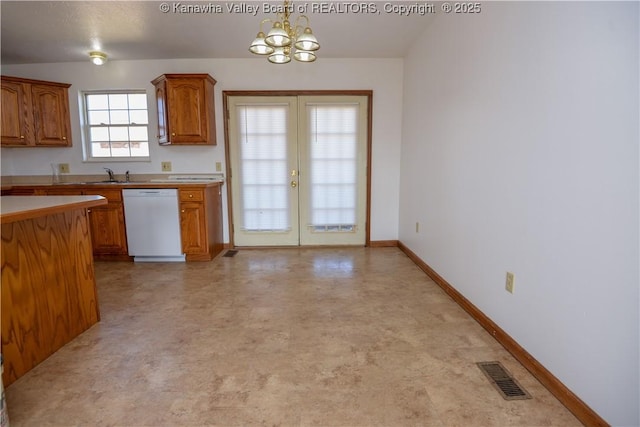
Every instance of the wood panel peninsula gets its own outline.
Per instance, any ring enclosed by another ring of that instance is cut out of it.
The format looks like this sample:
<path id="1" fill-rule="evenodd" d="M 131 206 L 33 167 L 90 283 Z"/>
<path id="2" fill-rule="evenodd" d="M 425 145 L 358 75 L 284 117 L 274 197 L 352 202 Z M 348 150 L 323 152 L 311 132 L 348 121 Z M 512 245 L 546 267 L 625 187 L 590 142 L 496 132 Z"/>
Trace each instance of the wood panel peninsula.
<path id="1" fill-rule="evenodd" d="M 96 289 L 90 229 L 87 209 L 108 203 L 102 196 L 2 196 L 0 208 L 1 238 L 1 350 L 4 360 L 3 380 L 5 385 L 10 384 L 98 321 L 100 317 Z"/>

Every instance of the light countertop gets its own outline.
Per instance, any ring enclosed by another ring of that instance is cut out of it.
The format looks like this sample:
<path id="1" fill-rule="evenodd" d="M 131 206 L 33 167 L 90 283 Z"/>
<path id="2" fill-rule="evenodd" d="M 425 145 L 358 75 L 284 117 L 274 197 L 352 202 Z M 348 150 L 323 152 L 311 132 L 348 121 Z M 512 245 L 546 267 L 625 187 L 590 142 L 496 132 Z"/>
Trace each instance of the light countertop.
<path id="1" fill-rule="evenodd" d="M 2 196 L 0 200 L 0 221 L 2 224 L 20 221 L 68 211 L 75 209 L 84 209 L 100 205 L 107 204 L 107 199 L 101 196 Z"/>

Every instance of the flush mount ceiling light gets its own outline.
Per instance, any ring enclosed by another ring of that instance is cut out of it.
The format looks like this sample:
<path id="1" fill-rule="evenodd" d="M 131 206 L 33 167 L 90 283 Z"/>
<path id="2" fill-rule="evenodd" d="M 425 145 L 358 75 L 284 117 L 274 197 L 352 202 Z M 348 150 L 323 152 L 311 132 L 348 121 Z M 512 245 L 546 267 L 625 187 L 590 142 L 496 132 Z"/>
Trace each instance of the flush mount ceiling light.
<path id="1" fill-rule="evenodd" d="M 295 21 L 293 26 L 290 22 L 290 16 L 293 11 L 293 6 L 289 0 L 285 0 L 283 6 L 278 8 L 277 20 L 268 19 L 263 19 L 260 24 L 260 30 L 249 49 L 253 53 L 259 55 L 267 56 L 269 61 L 276 64 L 283 64 L 291 61 L 291 56 L 298 61 L 303 62 L 312 62 L 316 60 L 316 56 L 314 52 L 318 50 L 320 46 L 310 27 L 310 22 L 308 16 L 300 15 Z M 267 22 L 274 24 L 270 31 L 265 35 L 262 29 L 262 25 Z M 299 21 L 303 19 L 306 21 L 306 26 L 299 25 Z"/>
<path id="2" fill-rule="evenodd" d="M 97 51 L 93 51 L 89 53 L 89 55 L 90 59 L 93 64 L 98 65 L 103 65 L 107 60 L 107 55 L 104 53 Z"/>

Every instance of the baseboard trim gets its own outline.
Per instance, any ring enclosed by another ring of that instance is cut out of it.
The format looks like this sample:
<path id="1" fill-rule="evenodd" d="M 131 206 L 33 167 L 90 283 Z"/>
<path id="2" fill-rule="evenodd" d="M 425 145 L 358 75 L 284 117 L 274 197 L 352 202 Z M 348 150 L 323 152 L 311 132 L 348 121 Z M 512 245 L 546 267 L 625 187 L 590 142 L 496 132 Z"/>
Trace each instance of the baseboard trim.
<path id="1" fill-rule="evenodd" d="M 370 241 L 369 246 L 370 247 L 374 248 L 381 247 L 398 247 L 400 241 L 396 240 L 379 240 L 377 241 Z"/>
<path id="2" fill-rule="evenodd" d="M 503 330 L 452 286 L 425 262 L 399 240 L 398 247 L 460 306 L 486 330 L 508 351 L 542 384 L 570 411 L 587 427 L 609 427 L 608 423 L 603 419 L 530 354 Z"/>

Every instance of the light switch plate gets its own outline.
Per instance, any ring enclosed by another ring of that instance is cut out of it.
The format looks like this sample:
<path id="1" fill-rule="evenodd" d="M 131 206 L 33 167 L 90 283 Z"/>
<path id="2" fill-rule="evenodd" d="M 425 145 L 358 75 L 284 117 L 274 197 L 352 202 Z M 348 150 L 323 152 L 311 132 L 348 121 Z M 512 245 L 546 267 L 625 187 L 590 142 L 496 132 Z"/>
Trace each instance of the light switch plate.
<path id="1" fill-rule="evenodd" d="M 161 163 L 161 168 L 163 172 L 168 172 L 172 171 L 172 166 L 171 162 L 167 161 L 165 161 Z"/>

